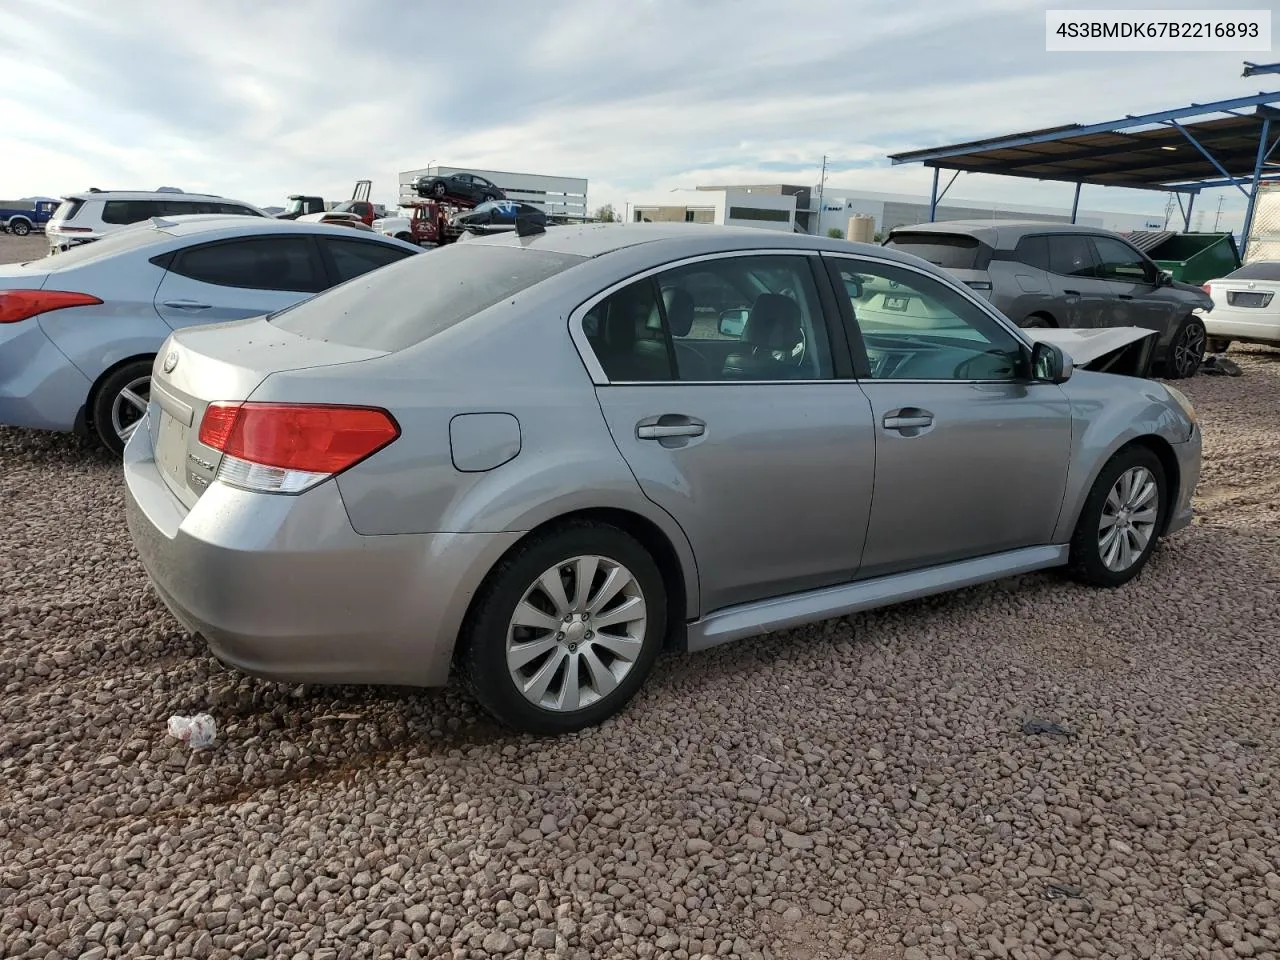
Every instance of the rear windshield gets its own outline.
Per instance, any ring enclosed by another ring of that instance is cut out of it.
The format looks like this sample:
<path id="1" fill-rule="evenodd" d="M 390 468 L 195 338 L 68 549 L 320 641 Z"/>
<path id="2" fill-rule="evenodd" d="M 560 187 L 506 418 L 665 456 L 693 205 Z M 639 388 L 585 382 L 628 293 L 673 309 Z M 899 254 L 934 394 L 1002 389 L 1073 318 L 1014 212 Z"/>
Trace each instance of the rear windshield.
<path id="1" fill-rule="evenodd" d="M 902 233 L 893 235 L 884 245 L 921 258 L 945 269 L 975 269 L 980 245 L 975 238 L 961 234 L 920 233 Z"/>
<path id="2" fill-rule="evenodd" d="M 78 266 L 133 249 L 147 246 L 172 237 L 146 224 L 114 232 L 101 239 L 75 245 L 66 251 L 43 258 L 39 263 L 51 271 Z"/>
<path id="3" fill-rule="evenodd" d="M 1245 265 L 1226 275 L 1223 279 L 1238 280 L 1251 280 L 1280 281 L 1280 261 L 1256 261 Z"/>
<path id="4" fill-rule="evenodd" d="M 53 219 L 60 220 L 69 220 L 73 219 L 83 206 L 84 201 L 79 199 L 68 199 L 63 201 L 57 208 L 53 215 Z"/>
<path id="5" fill-rule="evenodd" d="M 267 318 L 280 328 L 305 337 L 375 350 L 394 351 L 419 343 L 497 303 L 584 261 L 584 257 L 527 248 L 468 244 L 452 244 L 360 276 Z"/>

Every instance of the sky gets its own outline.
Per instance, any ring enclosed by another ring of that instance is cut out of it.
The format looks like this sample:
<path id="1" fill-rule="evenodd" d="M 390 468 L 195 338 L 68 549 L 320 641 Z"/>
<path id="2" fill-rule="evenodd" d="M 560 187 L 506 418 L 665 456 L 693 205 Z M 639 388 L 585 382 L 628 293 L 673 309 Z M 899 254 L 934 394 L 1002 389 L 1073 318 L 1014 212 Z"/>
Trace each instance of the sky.
<path id="1" fill-rule="evenodd" d="M 291 192 L 346 199 L 356 179 L 372 179 L 374 201 L 394 202 L 399 171 L 439 164 L 589 178 L 589 204 L 623 206 L 630 196 L 703 184 L 764 182 L 817 183 L 824 154 L 828 159 L 826 191 L 865 190 L 928 195 L 931 172 L 917 165 L 890 166 L 890 153 L 1073 122 L 1087 123 L 1280 88 L 1280 75 L 1241 78 L 1242 62 L 1280 59 L 1261 53 L 1105 53 L 1045 52 L 1045 9 L 1107 8 L 1108 4 L 1017 0 L 271 0 L 1 0 L 0 19 L 6 62 L 0 73 L 0 196 L 58 195 L 91 187 L 150 189 L 163 185 L 210 192 L 262 206 L 282 205 Z M 946 199 L 1070 207 L 1070 185 L 963 175 Z M 1081 209 L 1163 215 L 1166 194 L 1085 187 Z M 1244 198 L 1224 190 L 1222 227 L 1239 227 Z M 1126 8 L 1206 8 L 1215 3 L 1129 0 Z M 1280 25 L 1280 1 L 1238 0 L 1232 6 L 1270 9 Z M 1217 191 L 1196 202 L 1211 222 L 1219 206 Z"/>

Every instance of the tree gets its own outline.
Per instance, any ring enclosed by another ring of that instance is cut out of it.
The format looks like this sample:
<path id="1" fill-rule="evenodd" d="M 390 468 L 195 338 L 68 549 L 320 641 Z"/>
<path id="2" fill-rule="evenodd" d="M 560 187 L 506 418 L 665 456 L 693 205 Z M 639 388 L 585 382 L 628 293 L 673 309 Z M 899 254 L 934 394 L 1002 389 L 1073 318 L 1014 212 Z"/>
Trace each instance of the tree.
<path id="1" fill-rule="evenodd" d="M 844 231 L 834 227 L 827 230 L 827 237 L 834 239 L 845 239 Z"/>
<path id="2" fill-rule="evenodd" d="M 595 210 L 594 218 L 604 222 L 617 222 L 619 219 L 615 213 L 612 204 L 605 204 Z"/>

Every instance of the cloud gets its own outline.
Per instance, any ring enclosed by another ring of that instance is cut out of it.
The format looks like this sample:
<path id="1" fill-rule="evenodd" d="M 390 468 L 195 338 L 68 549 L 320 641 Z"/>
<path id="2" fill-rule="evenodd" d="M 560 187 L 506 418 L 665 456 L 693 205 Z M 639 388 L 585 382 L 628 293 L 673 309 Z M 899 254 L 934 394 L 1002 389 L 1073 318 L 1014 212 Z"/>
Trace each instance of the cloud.
<path id="1" fill-rule="evenodd" d="M 892 152 L 1069 122 L 1086 122 L 1256 92 L 1259 82 L 1239 79 L 1241 54 L 1047 54 L 1043 11 L 1020 0 L 908 3 L 885 0 L 637 0 L 621 4 L 593 0 L 493 1 L 483 4 L 424 4 L 414 0 L 275 0 L 227 0 L 213 5 L 159 0 L 6 0 L 0 8 L 0 32 L 10 50 L 32 52 L 20 69 L 0 73 L 0 114 L 6 117 L 0 193 L 53 195 L 90 186 L 150 188 L 168 182 L 267 205 L 297 191 L 345 198 L 356 178 L 372 178 L 375 199 L 394 200 L 398 172 L 431 162 L 589 177 L 592 203 L 623 204 L 630 194 L 713 182 L 786 181 L 815 184 L 825 154 L 831 188 L 927 193 L 930 173 L 917 166 L 890 167 Z M 966 175 L 948 198 L 1048 205 L 1070 203 L 1070 186 Z M 1083 208 L 1162 212 L 1164 195 L 1086 187 Z M 1223 204 L 1229 214 L 1241 205 L 1234 190 Z M 1162 0 L 1161 8 L 1204 4 Z M 1199 204 L 1216 211 L 1215 196 Z"/>

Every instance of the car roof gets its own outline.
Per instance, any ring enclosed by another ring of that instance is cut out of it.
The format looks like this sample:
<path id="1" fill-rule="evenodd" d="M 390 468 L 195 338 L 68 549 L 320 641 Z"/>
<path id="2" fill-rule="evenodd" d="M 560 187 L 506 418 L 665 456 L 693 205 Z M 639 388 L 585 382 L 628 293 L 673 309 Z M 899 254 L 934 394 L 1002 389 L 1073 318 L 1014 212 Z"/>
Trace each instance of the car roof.
<path id="1" fill-rule="evenodd" d="M 674 222 L 670 223 L 606 223 L 574 224 L 550 227 L 543 233 L 522 237 L 513 232 L 471 237 L 469 243 L 498 246 L 522 246 L 589 258 L 647 243 L 670 243 L 693 255 L 723 251 L 761 249 L 786 249 L 856 253 L 918 265 L 919 258 L 879 246 L 785 231 L 749 227 Z"/>
<path id="2" fill-rule="evenodd" d="M 253 206 L 252 204 L 218 195 L 196 193 L 160 191 L 86 191 L 63 195 L 62 199 L 67 200 L 113 199 L 117 200 L 150 199 L 205 201 L 214 200 Z"/>
<path id="3" fill-rule="evenodd" d="M 1068 233 L 1114 235 L 1114 231 L 1103 228 L 1053 221 L 1027 220 L 952 220 L 895 227 L 890 232 L 890 237 L 907 233 L 963 234 L 989 242 L 1014 243 L 1022 237 L 1031 234 Z"/>
<path id="4" fill-rule="evenodd" d="M 156 234 L 155 242 L 192 237 L 215 239 L 265 233 L 280 235 L 292 233 L 331 236 L 340 230 L 340 236 L 346 238 L 358 236 L 420 252 L 422 248 L 381 234 L 352 231 L 349 227 L 328 223 L 283 220 L 272 217 L 253 217 L 229 214 L 198 214 L 155 218 L 129 225 L 123 229 L 153 230 Z"/>

